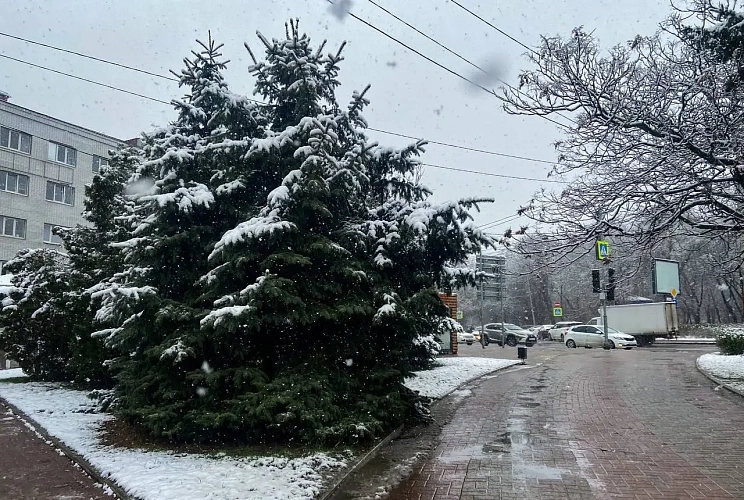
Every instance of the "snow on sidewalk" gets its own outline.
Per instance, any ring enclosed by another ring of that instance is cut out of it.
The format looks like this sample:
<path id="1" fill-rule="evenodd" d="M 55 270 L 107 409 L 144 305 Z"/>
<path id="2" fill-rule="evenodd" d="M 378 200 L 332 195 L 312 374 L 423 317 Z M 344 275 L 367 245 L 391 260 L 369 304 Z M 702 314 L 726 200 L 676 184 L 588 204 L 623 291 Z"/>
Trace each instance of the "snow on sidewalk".
<path id="1" fill-rule="evenodd" d="M 58 384 L 30 382 L 22 383 L 0 383 L 0 395 L 87 460 L 106 477 L 110 478 L 130 494 L 144 500 L 186 500 L 190 499 L 229 500 L 273 499 L 280 500 L 313 499 L 322 489 L 322 472 L 347 466 L 346 460 L 319 453 L 302 458 L 289 459 L 280 457 L 250 458 L 238 458 L 120 448 L 102 445 L 98 432 L 102 423 L 115 417 L 108 414 L 95 412 L 95 405 L 87 396 L 87 392 L 65 388 Z M 440 365 L 432 370 L 420 372 L 406 380 L 406 386 L 428 397 L 442 398 L 464 383 L 487 373 L 513 365 L 519 361 L 469 357 L 440 358 Z M 0 370 L 0 380 L 25 376 L 20 369 Z"/>
<path id="2" fill-rule="evenodd" d="M 722 381 L 740 391 L 744 392 L 744 355 L 724 355 L 717 353 L 701 355 L 697 361 L 699 367 L 708 374 Z"/>
<path id="3" fill-rule="evenodd" d="M 85 392 L 63 388 L 59 384 L 37 383 L 0 383 L 0 395 L 20 409 L 54 436 L 84 457 L 105 476 L 110 478 L 132 495 L 144 500 L 166 500 L 207 499 L 211 500 L 312 499 L 320 492 L 322 482 L 321 471 L 346 466 L 346 461 L 318 453 L 302 458 L 290 459 L 275 457 L 249 459 L 118 448 L 102 445 L 99 439 L 99 425 L 114 417 L 100 413 L 92 413 L 94 405 Z"/>
<path id="4" fill-rule="evenodd" d="M 516 360 L 495 359 L 475 357 L 454 357 L 438 359 L 440 366 L 428 371 L 416 372 L 416 376 L 406 379 L 405 385 L 412 390 L 419 391 L 421 395 L 436 399 L 444 397 L 462 384 L 483 375 L 518 363 Z"/>

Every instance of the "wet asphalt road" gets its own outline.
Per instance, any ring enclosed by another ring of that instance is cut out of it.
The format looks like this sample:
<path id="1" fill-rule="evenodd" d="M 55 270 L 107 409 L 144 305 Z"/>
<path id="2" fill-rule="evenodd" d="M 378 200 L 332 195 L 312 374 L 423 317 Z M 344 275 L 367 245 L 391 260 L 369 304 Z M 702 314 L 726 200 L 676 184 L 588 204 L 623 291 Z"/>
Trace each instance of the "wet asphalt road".
<path id="1" fill-rule="evenodd" d="M 697 498 L 744 499 L 744 398 L 718 388 L 695 369 L 695 359 L 701 354 L 715 350 L 714 346 L 662 346 L 630 350 L 568 349 L 557 343 L 544 342 L 528 351 L 528 364 L 471 382 L 427 457 L 413 464 L 413 473 L 389 491 L 391 499 L 514 499 Z M 516 358 L 516 348 L 462 346 L 459 355 Z"/>

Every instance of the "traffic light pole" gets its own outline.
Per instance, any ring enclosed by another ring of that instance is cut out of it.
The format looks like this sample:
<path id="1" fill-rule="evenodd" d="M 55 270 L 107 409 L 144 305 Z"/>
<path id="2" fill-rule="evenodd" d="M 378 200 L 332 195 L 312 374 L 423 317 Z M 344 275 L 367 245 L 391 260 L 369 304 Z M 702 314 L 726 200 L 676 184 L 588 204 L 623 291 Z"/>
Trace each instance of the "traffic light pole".
<path id="1" fill-rule="evenodd" d="M 501 344 L 502 348 L 505 348 L 505 328 L 504 305 L 504 297 L 506 288 L 504 283 L 502 281 L 501 284 L 500 304 L 501 308 L 501 321 L 502 319 L 501 325 L 502 335 Z M 504 280 L 503 277 L 500 277 L 500 280 Z"/>
<path id="2" fill-rule="evenodd" d="M 483 275 L 481 273 L 480 280 L 480 291 L 479 295 L 480 317 L 481 328 L 480 326 L 481 334 L 481 344 L 483 349 L 485 349 L 486 343 L 484 327 L 483 314 L 483 304 L 485 291 L 483 279 Z"/>
<path id="3" fill-rule="evenodd" d="M 600 296 L 602 311 L 602 319 L 604 335 L 604 339 L 603 348 L 607 350 L 611 349 L 611 345 L 609 341 L 608 334 L 607 310 L 606 306 L 607 301 L 605 292 L 601 292 Z"/>

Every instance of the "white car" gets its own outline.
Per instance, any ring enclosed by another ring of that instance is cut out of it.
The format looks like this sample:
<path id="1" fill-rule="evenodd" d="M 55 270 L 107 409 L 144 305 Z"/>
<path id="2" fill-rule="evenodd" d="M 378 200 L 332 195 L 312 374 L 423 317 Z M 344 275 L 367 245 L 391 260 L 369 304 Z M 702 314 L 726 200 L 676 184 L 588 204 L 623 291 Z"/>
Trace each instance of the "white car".
<path id="1" fill-rule="evenodd" d="M 549 329 L 548 333 L 548 337 L 551 341 L 555 340 L 564 341 L 564 335 L 569 328 L 575 326 L 582 325 L 582 322 L 572 321 L 557 322 L 553 327 Z"/>
<path id="2" fill-rule="evenodd" d="M 468 345 L 472 345 L 476 341 L 475 336 L 473 333 L 458 330 L 457 334 L 457 338 L 458 344 L 464 343 Z"/>
<path id="3" fill-rule="evenodd" d="M 566 346 L 570 348 L 583 347 L 591 348 L 594 347 L 603 347 L 604 341 L 604 332 L 602 327 L 590 325 L 578 325 L 570 327 L 564 335 L 564 341 Z M 632 336 L 626 334 L 608 327 L 608 339 L 611 344 L 611 348 L 617 348 L 630 349 L 637 346 L 637 340 Z"/>

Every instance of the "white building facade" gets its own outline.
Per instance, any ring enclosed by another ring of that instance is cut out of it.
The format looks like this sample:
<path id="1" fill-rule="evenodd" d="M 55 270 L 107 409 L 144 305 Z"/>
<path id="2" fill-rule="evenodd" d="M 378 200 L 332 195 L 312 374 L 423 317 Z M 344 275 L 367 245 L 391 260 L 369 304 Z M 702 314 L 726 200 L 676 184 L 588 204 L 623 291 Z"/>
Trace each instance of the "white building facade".
<path id="1" fill-rule="evenodd" d="M 53 226 L 70 227 L 84 223 L 82 216 L 85 185 L 89 183 L 102 164 L 106 164 L 110 150 L 120 147 L 123 141 L 48 116 L 13 104 L 2 99 L 7 97 L 0 93 L 0 275 L 5 263 L 14 257 L 19 250 L 26 248 L 58 248 L 61 242 L 52 232 Z"/>

